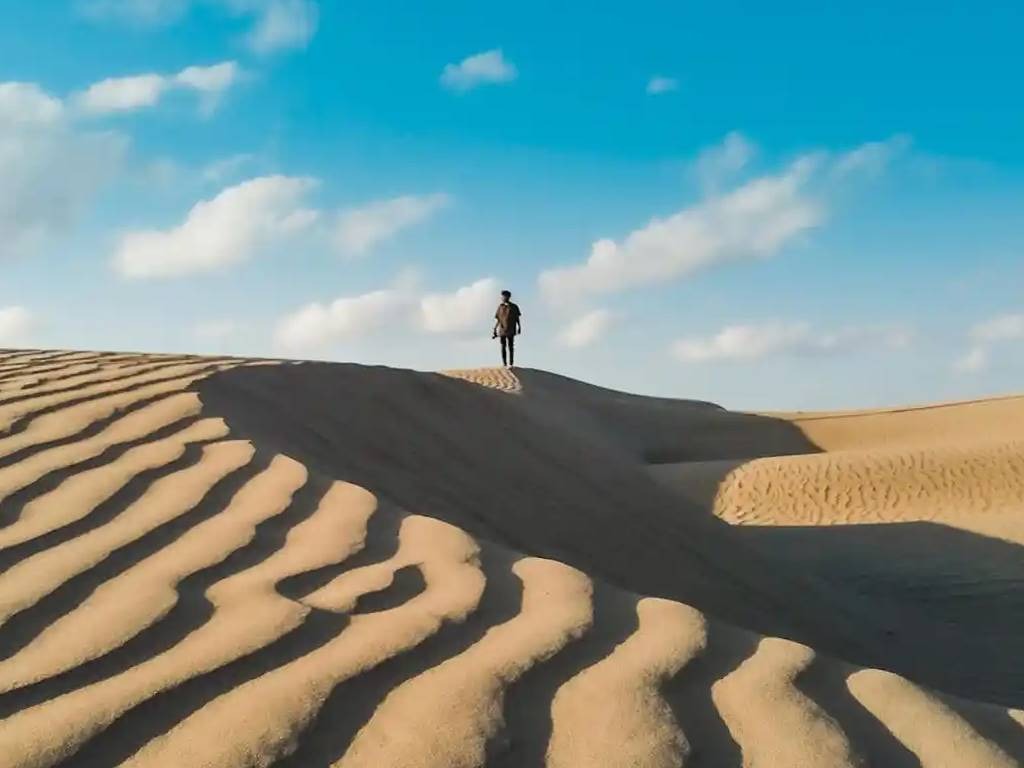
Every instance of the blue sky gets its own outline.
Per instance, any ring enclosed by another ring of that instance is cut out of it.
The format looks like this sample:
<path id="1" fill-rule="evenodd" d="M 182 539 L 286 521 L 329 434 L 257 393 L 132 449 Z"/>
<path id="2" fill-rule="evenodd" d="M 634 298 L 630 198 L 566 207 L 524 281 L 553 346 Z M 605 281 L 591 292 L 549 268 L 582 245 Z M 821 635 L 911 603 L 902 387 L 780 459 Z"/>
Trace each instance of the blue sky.
<path id="1" fill-rule="evenodd" d="M 498 352 L 488 335 L 499 288 L 511 288 L 525 315 L 518 362 L 619 388 L 755 408 L 855 407 L 1018 392 L 1024 371 L 1024 131 L 1024 54 L 1017 41 L 1024 10 L 1011 4 L 844 3 L 580 4 L 381 3 L 298 0 L 84 0 L 48 3 L 0 2 L 0 345 L 233 353 L 357 361 L 432 369 L 492 364 Z"/>

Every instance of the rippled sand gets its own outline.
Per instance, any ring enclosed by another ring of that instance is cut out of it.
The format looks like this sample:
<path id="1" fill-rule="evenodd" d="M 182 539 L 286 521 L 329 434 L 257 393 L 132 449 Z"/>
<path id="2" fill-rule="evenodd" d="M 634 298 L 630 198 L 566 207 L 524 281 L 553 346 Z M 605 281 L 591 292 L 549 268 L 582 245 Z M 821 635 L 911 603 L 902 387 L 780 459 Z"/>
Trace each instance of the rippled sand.
<path id="1" fill-rule="evenodd" d="M 0 352 L 0 765 L 9 766 L 864 766 L 1018 766 L 1024 758 L 1024 683 L 1017 657 L 1024 635 L 1024 467 L 1024 401 L 1011 399 L 920 410 L 828 415 L 733 413 L 708 403 L 634 397 L 531 370 L 454 371 L 444 375 L 346 365 L 124 354 Z"/>

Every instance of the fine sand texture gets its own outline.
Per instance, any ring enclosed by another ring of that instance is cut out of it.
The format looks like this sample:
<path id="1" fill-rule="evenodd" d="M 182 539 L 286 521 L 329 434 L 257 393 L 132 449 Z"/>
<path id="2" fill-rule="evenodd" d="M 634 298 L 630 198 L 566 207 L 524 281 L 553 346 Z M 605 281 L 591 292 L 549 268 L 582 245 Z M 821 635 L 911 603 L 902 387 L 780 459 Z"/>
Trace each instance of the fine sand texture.
<path id="1" fill-rule="evenodd" d="M 632 396 L 534 370 L 471 370 L 435 374 L 355 365 L 112 353 L 0 351 L 0 766 L 506 767 L 919 768 L 1024 766 L 1024 398 L 841 415 L 733 413 L 711 403 Z"/>

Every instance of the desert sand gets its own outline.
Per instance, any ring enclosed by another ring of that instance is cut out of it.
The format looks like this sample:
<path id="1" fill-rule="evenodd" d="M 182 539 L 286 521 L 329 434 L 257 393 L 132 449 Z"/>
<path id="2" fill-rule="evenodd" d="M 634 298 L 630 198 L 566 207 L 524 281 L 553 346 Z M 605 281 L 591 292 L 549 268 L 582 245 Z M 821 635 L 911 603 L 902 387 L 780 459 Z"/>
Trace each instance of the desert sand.
<path id="1" fill-rule="evenodd" d="M 283 766 L 821 767 L 1011 767 L 1024 760 L 1024 398 L 846 413 L 741 413 L 709 403 L 630 396 L 535 370 L 471 370 L 438 374 L 340 364 L 113 353 L 11 351 L 0 353 L 0 766 Z"/>

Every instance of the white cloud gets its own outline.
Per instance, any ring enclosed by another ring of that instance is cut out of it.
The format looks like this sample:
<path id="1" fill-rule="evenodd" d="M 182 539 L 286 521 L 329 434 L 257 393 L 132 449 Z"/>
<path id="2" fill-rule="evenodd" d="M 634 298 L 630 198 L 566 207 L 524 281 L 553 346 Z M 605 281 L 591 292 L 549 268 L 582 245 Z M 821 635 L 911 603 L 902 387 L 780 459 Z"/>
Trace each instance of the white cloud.
<path id="1" fill-rule="evenodd" d="M 905 329 L 850 327 L 834 332 L 817 332 L 807 323 L 772 322 L 753 325 L 735 325 L 726 327 L 710 337 L 692 337 L 679 340 L 672 345 L 672 353 L 679 360 L 689 363 L 698 363 L 724 361 L 747 361 L 780 356 L 810 356 L 841 353 L 867 347 L 902 348 L 908 345 L 912 335 Z"/>
<path id="2" fill-rule="evenodd" d="M 32 313 L 24 307 L 18 306 L 0 307 L 0 347 L 16 346 L 25 343 L 37 325 L 36 320 Z"/>
<path id="3" fill-rule="evenodd" d="M 243 167 L 254 161 L 255 156 L 248 153 L 240 153 L 225 158 L 219 159 L 208 164 L 202 169 L 201 174 L 204 181 L 211 183 L 221 183 L 235 177 Z"/>
<path id="4" fill-rule="evenodd" d="M 20 126 L 51 125 L 59 121 L 63 114 L 63 106 L 60 100 L 48 94 L 34 83 L 20 82 L 2 82 L 0 86 L 0 130 L 11 130 Z"/>
<path id="5" fill-rule="evenodd" d="M 987 343 L 1018 340 L 1024 340 L 1024 314 L 1006 314 L 975 325 L 971 331 L 972 339 L 980 343 Z"/>
<path id="6" fill-rule="evenodd" d="M 756 179 L 721 197 L 709 199 L 663 219 L 654 219 L 644 227 L 631 233 L 620 244 L 607 238 L 594 243 L 589 257 L 583 264 L 544 271 L 540 276 L 540 288 L 549 299 L 558 303 L 587 296 L 617 292 L 633 286 L 677 278 L 720 263 L 769 257 L 801 233 L 819 224 L 824 215 L 821 205 L 802 194 L 813 167 L 807 159 L 795 163 L 781 175 Z"/>
<path id="7" fill-rule="evenodd" d="M 476 329 L 482 334 L 490 329 L 489 321 L 499 300 L 497 279 L 485 278 L 447 293 L 436 293 L 418 296 L 415 283 L 410 280 L 399 280 L 394 286 L 355 296 L 339 298 L 330 303 L 312 302 L 287 315 L 278 323 L 274 338 L 277 347 L 287 352 L 321 349 L 341 341 L 349 341 L 388 330 L 408 332 L 415 331 L 436 334 L 457 334 Z"/>
<path id="8" fill-rule="evenodd" d="M 780 173 L 756 178 L 726 193 L 712 195 L 665 218 L 656 218 L 618 242 L 606 238 L 593 243 L 589 257 L 582 263 L 543 271 L 539 278 L 540 289 L 551 303 L 562 304 L 590 296 L 612 293 L 645 284 L 671 281 L 723 263 L 748 261 L 771 257 L 804 233 L 822 223 L 825 218 L 827 184 L 836 182 L 835 168 L 842 166 L 850 173 L 863 163 L 850 161 L 861 148 L 843 154 L 811 153 L 799 157 Z M 738 135 L 730 142 L 728 137 L 722 151 L 712 164 L 742 167 L 751 149 Z"/>
<path id="9" fill-rule="evenodd" d="M 954 369 L 963 373 L 975 373 L 986 369 L 991 361 L 993 349 L 1006 342 L 1024 341 L 1024 314 L 1008 314 L 998 316 L 972 326 L 969 335 L 973 344 L 966 354 L 954 362 Z"/>
<path id="10" fill-rule="evenodd" d="M 311 303 L 288 315 L 279 323 L 275 335 L 275 342 L 278 347 L 290 351 L 318 349 L 339 341 L 355 338 L 385 327 L 397 325 L 407 321 L 411 304 L 410 295 L 399 288 L 389 288 L 351 297 L 339 298 L 329 304 Z"/>
<path id="11" fill-rule="evenodd" d="M 306 47 L 316 32 L 319 18 L 318 4 L 309 0 L 233 0 L 235 7 L 257 13 L 255 25 L 247 38 L 248 45 L 255 52 L 265 54 L 280 50 Z"/>
<path id="12" fill-rule="evenodd" d="M 76 97 L 76 103 L 83 112 L 98 115 L 135 110 L 155 106 L 166 92 L 177 87 L 198 92 L 204 97 L 204 111 L 212 110 L 222 94 L 238 80 L 240 71 L 236 62 L 228 61 L 209 66 L 191 66 L 174 75 L 165 75 L 153 73 L 117 78 L 110 78 L 94 83 Z"/>
<path id="13" fill-rule="evenodd" d="M 235 61 L 226 61 L 210 66 L 189 66 L 173 77 L 174 82 L 182 86 L 206 93 L 218 93 L 225 90 L 235 83 L 239 75 L 239 67 Z"/>
<path id="14" fill-rule="evenodd" d="M 570 348 L 582 348 L 588 346 L 599 339 L 610 327 L 614 318 L 610 311 L 603 309 L 598 309 L 586 313 L 572 321 L 559 332 L 557 340 L 560 345 Z"/>
<path id="15" fill-rule="evenodd" d="M 90 85 L 78 98 L 79 106 L 85 111 L 99 114 L 112 112 L 133 110 L 156 105 L 169 84 L 168 79 L 161 75 L 153 74 L 106 79 Z"/>
<path id="16" fill-rule="evenodd" d="M 421 329 L 431 333 L 461 333 L 477 328 L 486 329 L 488 320 L 492 317 L 497 304 L 500 299 L 498 283 L 495 278 L 485 278 L 446 294 L 428 294 L 421 299 L 419 309 Z"/>
<path id="17" fill-rule="evenodd" d="M 699 154 L 695 163 L 695 171 L 703 189 L 709 192 L 716 192 L 722 184 L 728 181 L 747 166 L 756 153 L 756 147 L 736 130 L 726 135 L 721 144 L 705 149 Z"/>
<path id="18" fill-rule="evenodd" d="M 954 362 L 954 369 L 962 373 L 975 373 L 983 370 L 987 368 L 989 363 L 989 351 L 987 347 L 981 346 L 975 346 Z"/>
<path id="19" fill-rule="evenodd" d="M 69 123 L 62 102 L 33 83 L 0 83 L 0 258 L 31 254 L 50 241 L 68 232 L 97 193 L 118 170 L 127 142 L 121 135 L 107 132 L 82 132 Z"/>
<path id="20" fill-rule="evenodd" d="M 427 219 L 450 204 L 450 197 L 444 193 L 420 196 L 408 195 L 386 200 L 373 202 L 363 206 L 343 211 L 338 216 L 334 234 L 334 242 L 341 251 L 354 254 L 366 253 L 375 245 L 393 237 L 403 230 Z"/>
<path id="21" fill-rule="evenodd" d="M 648 81 L 645 92 L 649 95 L 658 95 L 674 91 L 678 89 L 678 81 L 674 78 L 662 76 L 654 76 Z"/>
<path id="22" fill-rule="evenodd" d="M 190 211 L 182 224 L 167 230 L 130 231 L 122 235 L 113 260 L 113 268 L 124 277 L 137 279 L 174 277 L 213 270 L 246 260 L 262 246 L 306 229 L 315 221 L 318 213 L 303 206 L 303 199 L 315 183 L 311 178 L 267 176 L 252 179 L 226 189 L 212 199 L 199 202 Z"/>
<path id="23" fill-rule="evenodd" d="M 440 78 L 441 83 L 444 87 L 456 91 L 467 91 L 484 84 L 509 82 L 516 79 L 518 73 L 515 65 L 505 59 L 501 49 L 494 49 L 467 57 L 457 64 L 446 65 Z"/>
<path id="24" fill-rule="evenodd" d="M 232 15 L 252 19 L 252 27 L 243 39 L 253 51 L 263 54 L 285 49 L 305 47 L 316 33 L 319 17 L 319 6 L 314 0 L 207 0 L 207 4 L 219 6 Z M 195 6 L 200 3 L 196 0 L 80 0 L 78 7 L 82 14 L 95 20 L 112 20 L 145 25 L 171 24 L 180 20 Z"/>
<path id="25" fill-rule="evenodd" d="M 885 169 L 896 155 L 906 150 L 912 144 L 909 136 L 901 134 L 883 141 L 869 142 L 839 156 L 833 166 L 832 171 L 833 175 L 840 178 L 853 174 L 877 175 Z"/>

